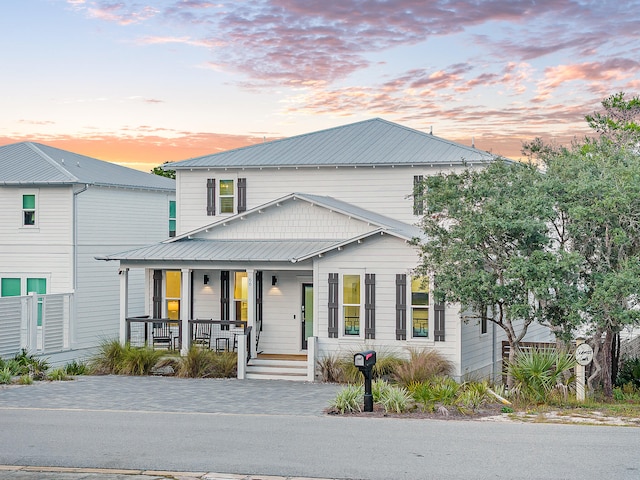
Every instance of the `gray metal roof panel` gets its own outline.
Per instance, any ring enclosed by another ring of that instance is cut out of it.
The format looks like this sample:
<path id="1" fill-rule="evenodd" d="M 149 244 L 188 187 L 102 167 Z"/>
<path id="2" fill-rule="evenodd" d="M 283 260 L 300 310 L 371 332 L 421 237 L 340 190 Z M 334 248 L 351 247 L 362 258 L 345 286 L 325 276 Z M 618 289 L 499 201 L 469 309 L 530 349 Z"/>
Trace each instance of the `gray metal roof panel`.
<path id="1" fill-rule="evenodd" d="M 149 246 L 105 256 L 98 258 L 104 260 L 159 261 L 244 261 L 287 262 L 320 251 L 325 251 L 336 244 L 336 240 L 316 240 L 312 241 L 300 240 L 283 241 L 279 240 L 224 240 L 190 239 L 185 238 L 175 242 L 154 244 Z"/>
<path id="2" fill-rule="evenodd" d="M 21 142 L 0 147 L 0 184 L 10 185 L 47 184 L 83 184 L 137 188 L 168 191 L 175 191 L 175 181 L 168 178 L 139 171 L 108 162 L 41 144 L 29 142 Z"/>
<path id="3" fill-rule="evenodd" d="M 366 166 L 436 164 L 459 164 L 463 161 L 471 163 L 492 161 L 496 157 L 487 152 L 459 144 L 378 118 L 283 139 L 262 143 L 214 154 L 167 164 L 163 166 L 169 169 L 255 167 L 320 166 Z"/>

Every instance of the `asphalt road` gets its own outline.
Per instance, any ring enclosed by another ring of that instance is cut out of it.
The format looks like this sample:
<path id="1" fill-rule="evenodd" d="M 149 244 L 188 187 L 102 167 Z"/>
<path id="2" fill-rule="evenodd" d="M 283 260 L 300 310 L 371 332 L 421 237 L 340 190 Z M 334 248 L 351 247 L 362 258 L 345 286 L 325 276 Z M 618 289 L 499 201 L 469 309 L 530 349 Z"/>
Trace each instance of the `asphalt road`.
<path id="1" fill-rule="evenodd" d="M 60 382 L 0 389 L 0 465 L 18 465 L 217 472 L 247 475 L 268 475 L 377 480 L 401 479 L 609 479 L 640 479 L 640 432 L 637 428 L 492 422 L 348 417 L 326 416 L 322 411 L 337 390 L 337 386 L 273 381 L 232 381 L 102 377 L 88 377 L 76 382 Z"/>

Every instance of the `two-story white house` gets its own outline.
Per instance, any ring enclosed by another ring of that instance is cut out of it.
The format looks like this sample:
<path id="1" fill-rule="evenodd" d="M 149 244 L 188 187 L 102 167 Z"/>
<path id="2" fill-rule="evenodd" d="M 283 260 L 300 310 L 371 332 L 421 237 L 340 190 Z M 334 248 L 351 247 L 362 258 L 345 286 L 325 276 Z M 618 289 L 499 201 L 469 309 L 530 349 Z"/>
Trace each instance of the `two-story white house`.
<path id="1" fill-rule="evenodd" d="M 412 193 L 423 177 L 434 173 L 486 165 L 494 155 L 377 118 L 357 123 L 169 164 L 177 173 L 177 236 L 164 242 L 103 257 L 119 261 L 123 274 L 141 269 L 146 273 L 148 297 L 145 312 L 127 310 L 129 317 L 135 314 L 181 321 L 180 343 L 184 353 L 191 342 L 189 320 L 242 321 L 252 328 L 249 375 L 257 354 L 307 355 L 305 378 L 313 380 L 316 360 L 332 353 L 351 353 L 364 349 L 406 352 L 408 347 L 437 349 L 453 362 L 456 377 L 490 375 L 500 358 L 499 333 L 485 325 L 462 322 L 459 305 L 437 305 L 429 294 L 430 282 L 411 275 L 421 258 L 413 240 L 424 237 L 417 225 L 424 207 Z M 215 325 L 210 348 L 230 348 L 224 337 L 224 325 Z M 126 338 L 126 319 L 122 317 L 121 337 Z"/>
<path id="2" fill-rule="evenodd" d="M 68 360 L 80 358 L 103 340 L 118 337 L 120 312 L 120 285 L 117 265 L 96 260 L 94 256 L 141 246 L 168 238 L 175 232 L 175 180 L 146 173 L 37 143 L 21 142 L 0 147 L 0 223 L 2 227 L 0 246 L 0 355 L 11 355 L 26 347 L 30 352 Z M 129 303 L 144 309 L 144 274 L 130 276 Z M 37 323 L 40 333 L 24 324 L 24 299 L 31 292 L 41 295 L 33 323 Z M 16 326 L 23 333 L 14 335 Z"/>

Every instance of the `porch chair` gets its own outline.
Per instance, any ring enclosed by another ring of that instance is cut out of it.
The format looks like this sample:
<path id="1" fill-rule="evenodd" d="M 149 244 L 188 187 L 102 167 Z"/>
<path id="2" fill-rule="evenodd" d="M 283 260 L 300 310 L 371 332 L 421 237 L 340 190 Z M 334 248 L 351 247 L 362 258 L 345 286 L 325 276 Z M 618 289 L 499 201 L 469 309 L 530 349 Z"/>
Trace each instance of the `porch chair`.
<path id="1" fill-rule="evenodd" d="M 211 349 L 211 330 L 212 324 L 195 323 L 192 341 L 192 344 L 198 346 L 202 348 Z"/>
<path id="2" fill-rule="evenodd" d="M 173 350 L 173 336 L 171 330 L 170 324 L 168 323 L 153 323 L 152 334 L 152 348 L 165 348 L 168 350 Z"/>

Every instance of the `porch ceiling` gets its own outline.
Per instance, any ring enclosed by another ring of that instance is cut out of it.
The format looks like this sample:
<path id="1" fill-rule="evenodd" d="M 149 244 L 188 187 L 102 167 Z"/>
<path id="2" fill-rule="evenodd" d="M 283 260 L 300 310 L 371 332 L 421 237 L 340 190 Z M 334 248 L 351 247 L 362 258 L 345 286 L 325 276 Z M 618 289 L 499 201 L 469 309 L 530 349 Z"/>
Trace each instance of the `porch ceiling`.
<path id="1" fill-rule="evenodd" d="M 217 240 L 195 239 L 182 239 L 171 243 L 161 243 L 102 257 L 95 257 L 101 260 L 160 261 L 229 261 L 286 262 L 310 256 L 319 251 L 325 251 L 342 244 L 345 240 Z"/>

